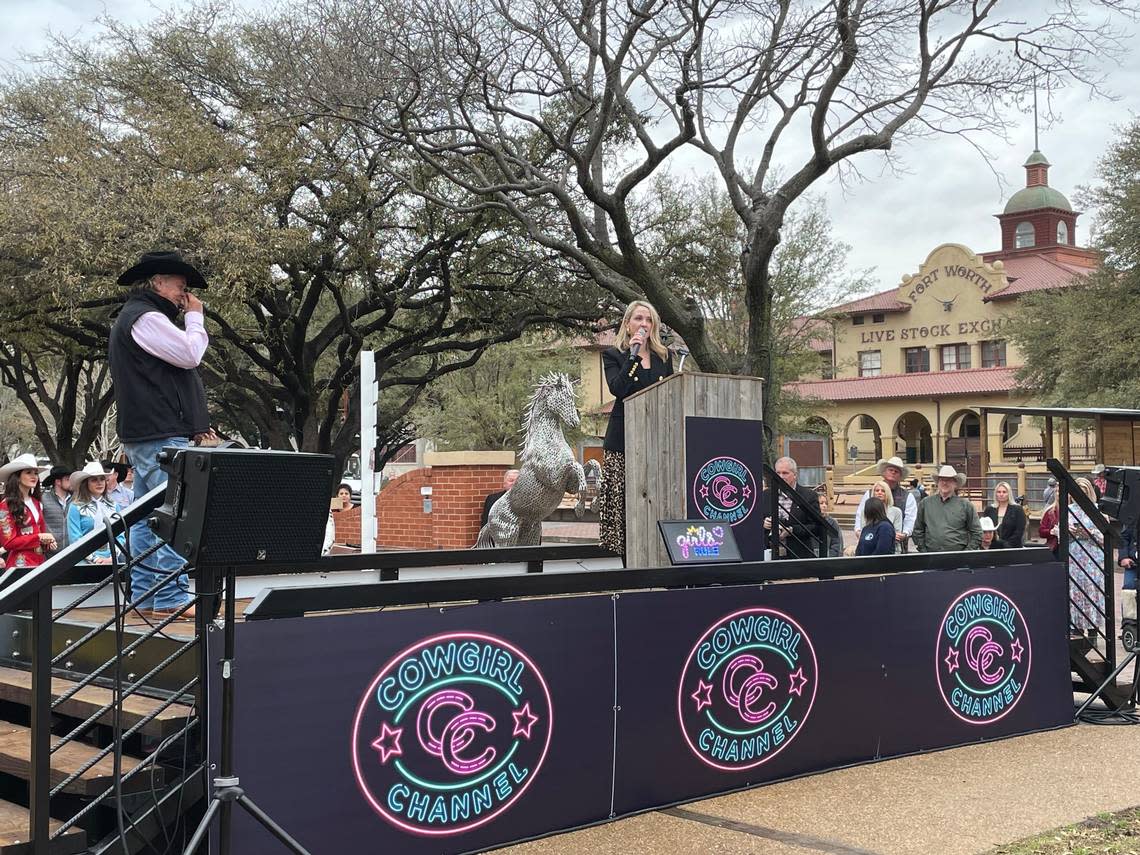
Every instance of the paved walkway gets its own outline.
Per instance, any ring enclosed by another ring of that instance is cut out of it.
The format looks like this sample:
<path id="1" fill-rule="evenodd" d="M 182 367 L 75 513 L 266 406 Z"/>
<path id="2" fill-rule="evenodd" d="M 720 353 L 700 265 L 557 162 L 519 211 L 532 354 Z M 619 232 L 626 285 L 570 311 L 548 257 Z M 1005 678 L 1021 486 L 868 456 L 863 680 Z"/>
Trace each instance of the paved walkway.
<path id="1" fill-rule="evenodd" d="M 1083 819 L 1105 810 L 1118 810 L 1140 804 L 1140 729 L 1132 727 L 1078 725 L 1070 728 L 840 770 L 637 816 L 609 824 L 500 850 L 505 855 L 754 855 L 972 855 L 1002 844 Z"/>

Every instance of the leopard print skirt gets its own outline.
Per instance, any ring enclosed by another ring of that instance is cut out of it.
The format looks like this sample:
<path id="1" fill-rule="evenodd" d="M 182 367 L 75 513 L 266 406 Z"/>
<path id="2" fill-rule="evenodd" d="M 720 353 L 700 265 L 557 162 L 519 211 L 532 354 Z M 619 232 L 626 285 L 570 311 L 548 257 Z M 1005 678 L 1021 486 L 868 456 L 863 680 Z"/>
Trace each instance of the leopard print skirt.
<path id="1" fill-rule="evenodd" d="M 625 461 L 624 452 L 604 451 L 599 501 L 599 543 L 604 548 L 624 556 L 625 550 Z"/>

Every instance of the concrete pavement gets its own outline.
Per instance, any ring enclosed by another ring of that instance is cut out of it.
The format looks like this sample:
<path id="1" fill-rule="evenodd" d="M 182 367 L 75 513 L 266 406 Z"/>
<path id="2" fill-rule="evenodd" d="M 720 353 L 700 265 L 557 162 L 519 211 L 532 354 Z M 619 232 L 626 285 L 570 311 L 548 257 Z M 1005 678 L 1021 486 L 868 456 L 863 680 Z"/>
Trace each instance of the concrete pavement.
<path id="1" fill-rule="evenodd" d="M 1079 725 L 1069 728 L 839 770 L 689 804 L 500 850 L 503 855 L 747 855 L 869 855 L 970 855 L 1105 811 L 1140 805 L 1140 730 L 1131 727 Z"/>

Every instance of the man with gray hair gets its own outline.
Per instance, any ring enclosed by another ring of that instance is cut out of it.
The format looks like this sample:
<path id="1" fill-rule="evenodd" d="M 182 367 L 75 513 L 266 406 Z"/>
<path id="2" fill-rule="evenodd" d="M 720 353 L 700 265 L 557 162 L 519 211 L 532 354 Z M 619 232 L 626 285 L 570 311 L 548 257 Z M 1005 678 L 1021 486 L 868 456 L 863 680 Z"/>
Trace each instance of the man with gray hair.
<path id="1" fill-rule="evenodd" d="M 503 473 L 502 482 L 502 489 L 486 496 L 483 507 L 480 523 L 480 528 L 486 525 L 488 520 L 491 509 L 495 502 L 504 495 L 514 484 L 518 480 L 519 474 L 519 469 L 508 469 Z"/>
<path id="2" fill-rule="evenodd" d="M 817 525 L 813 517 L 784 492 L 780 492 L 777 498 L 779 521 L 779 550 L 773 550 L 773 558 L 808 558 L 819 557 L 815 550 L 818 539 Z M 789 457 L 780 457 L 773 466 L 778 477 L 810 508 L 819 514 L 819 495 L 812 489 L 798 485 L 798 466 L 795 460 Z M 761 496 L 758 511 L 764 515 L 764 529 L 771 531 L 773 523 L 771 516 L 772 492 L 766 489 Z"/>
<path id="3" fill-rule="evenodd" d="M 135 472 L 134 497 L 136 501 L 167 480 L 156 459 L 165 446 L 183 447 L 214 436 L 210 427 L 204 387 L 197 370 L 208 345 L 203 303 L 189 288 L 206 289 L 204 276 L 176 252 L 149 252 L 118 278 L 118 284 L 132 288 L 109 337 L 109 357 L 117 409 L 117 429 L 123 448 Z M 139 602 L 140 610 L 159 620 L 171 616 L 193 617 L 186 576 L 182 573 L 159 587 Z M 138 598 L 184 564 L 183 559 L 165 544 L 149 558 L 136 564 L 131 573 L 132 598 Z M 156 536 L 143 521 L 132 527 L 132 545 L 139 554 L 156 544 Z M 183 326 L 176 324 L 180 313 L 184 313 Z"/>

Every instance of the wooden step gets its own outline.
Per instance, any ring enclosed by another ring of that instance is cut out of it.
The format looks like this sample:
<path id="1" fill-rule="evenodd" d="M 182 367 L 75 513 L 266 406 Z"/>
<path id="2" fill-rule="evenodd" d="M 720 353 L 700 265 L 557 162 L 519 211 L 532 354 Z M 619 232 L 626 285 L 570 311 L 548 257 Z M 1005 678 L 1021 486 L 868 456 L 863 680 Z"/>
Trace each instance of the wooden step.
<path id="1" fill-rule="evenodd" d="M 66 701 L 54 708 L 55 713 L 85 720 L 111 701 L 113 692 L 109 689 L 91 685 L 82 689 Z M 14 668 L 0 667 L 0 700 L 26 705 L 31 704 L 31 672 Z M 165 737 L 183 727 L 191 710 L 188 706 L 176 703 L 171 705 L 142 727 L 139 732 L 152 736 Z M 162 701 L 134 694 L 123 700 L 122 726 L 124 730 L 132 727 L 160 706 Z M 51 690 L 54 699 L 74 687 L 75 682 L 53 676 Z M 98 719 L 102 723 L 111 725 L 114 713 L 109 710 Z"/>
<path id="2" fill-rule="evenodd" d="M 30 829 L 30 812 L 24 807 L 4 801 L 0 801 L 0 855 L 31 855 L 32 849 L 29 839 Z M 54 840 L 48 850 L 51 855 L 74 855 L 86 849 L 86 836 L 82 830 L 72 827 L 58 838 Z M 59 821 L 51 820 L 48 825 L 53 831 L 61 825 Z"/>
<path id="3" fill-rule="evenodd" d="M 31 729 L 0 721 L 0 771 L 27 780 L 30 774 L 31 758 Z M 51 784 L 55 787 L 100 752 L 92 746 L 74 741 L 67 744 L 51 755 Z M 68 785 L 63 792 L 92 796 L 100 794 L 114 783 L 113 758 L 109 753 Z M 152 776 L 155 788 L 161 785 L 163 776 L 161 768 L 141 771 L 124 784 L 124 793 L 151 788 Z M 126 773 L 138 765 L 139 759 L 123 755 L 122 774 Z M 53 746 L 58 740 L 53 737 Z"/>

